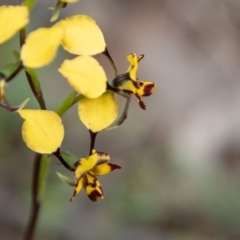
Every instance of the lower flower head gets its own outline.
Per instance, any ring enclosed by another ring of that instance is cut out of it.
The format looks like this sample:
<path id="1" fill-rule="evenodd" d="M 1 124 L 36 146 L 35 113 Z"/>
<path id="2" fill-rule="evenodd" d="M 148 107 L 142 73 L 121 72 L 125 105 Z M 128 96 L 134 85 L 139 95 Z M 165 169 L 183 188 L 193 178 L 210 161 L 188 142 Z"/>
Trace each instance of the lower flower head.
<path id="1" fill-rule="evenodd" d="M 80 190 L 84 187 L 87 195 L 92 201 L 96 201 L 104 198 L 103 193 L 100 183 L 96 177 L 97 176 L 99 176 L 104 175 L 109 173 L 115 169 L 120 169 L 121 167 L 115 164 L 112 164 L 108 163 L 111 157 L 107 154 L 102 152 L 97 152 L 96 150 L 92 150 L 92 155 L 86 158 L 81 158 L 75 165 L 76 169 L 75 170 L 75 189 L 72 198 L 69 200 L 72 201 L 76 195 L 80 192 Z"/>

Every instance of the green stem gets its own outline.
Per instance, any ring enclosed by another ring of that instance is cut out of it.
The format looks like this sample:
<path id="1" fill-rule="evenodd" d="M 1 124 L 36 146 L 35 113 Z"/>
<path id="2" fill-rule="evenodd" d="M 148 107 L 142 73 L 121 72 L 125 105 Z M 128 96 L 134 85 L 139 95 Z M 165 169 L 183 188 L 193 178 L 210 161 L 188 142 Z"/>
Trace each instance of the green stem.
<path id="1" fill-rule="evenodd" d="M 34 235 L 35 230 L 38 216 L 39 215 L 39 211 L 41 204 L 40 190 L 39 185 L 43 185 L 43 181 L 46 181 L 42 177 L 40 181 L 41 171 L 41 167 L 43 155 L 37 153 L 35 154 L 33 170 L 32 189 L 32 196 L 31 209 L 30 216 L 24 235 L 24 240 L 32 240 Z M 40 86 L 36 73 L 34 76 L 34 71 L 26 71 L 28 70 L 24 68 L 26 76 L 31 89 L 35 97 L 38 102 L 41 109 L 45 110 L 46 106 Z M 20 30 L 20 47 L 21 45 L 21 48 L 25 41 L 25 29 Z"/>
<path id="2" fill-rule="evenodd" d="M 23 66 L 21 61 L 18 66 L 5 80 L 7 82 L 8 82 L 14 78 L 21 70 L 22 70 Z"/>
<path id="3" fill-rule="evenodd" d="M 27 227 L 26 231 L 25 231 L 23 239 L 25 240 L 29 240 L 33 239 L 34 232 L 40 207 L 40 201 L 42 201 L 38 198 L 39 172 L 41 161 L 41 154 L 35 154 L 35 156 L 33 166 L 32 186 L 32 200 L 30 218 Z"/>
<path id="4" fill-rule="evenodd" d="M 90 136 L 90 140 L 91 142 L 90 143 L 89 156 L 92 154 L 92 149 L 94 149 L 95 142 L 96 138 L 98 132 L 93 132 L 90 130 L 89 129 Z"/>
<path id="5" fill-rule="evenodd" d="M 62 8 L 64 8 L 66 5 L 67 4 L 60 1 L 57 1 L 56 6 L 54 8 L 52 16 L 50 20 L 50 22 L 53 22 L 57 20 L 61 12 Z"/>
<path id="6" fill-rule="evenodd" d="M 106 48 L 104 52 L 103 53 L 108 59 L 110 63 L 114 70 L 115 76 L 115 77 L 118 76 L 118 72 L 115 64 L 110 54 L 109 53 L 108 49 Z"/>
<path id="7" fill-rule="evenodd" d="M 61 155 L 60 150 L 60 148 L 58 148 L 56 152 L 52 153 L 52 154 L 56 156 L 63 165 L 64 167 L 73 172 L 75 171 L 75 168 L 73 168 L 65 161 Z"/>

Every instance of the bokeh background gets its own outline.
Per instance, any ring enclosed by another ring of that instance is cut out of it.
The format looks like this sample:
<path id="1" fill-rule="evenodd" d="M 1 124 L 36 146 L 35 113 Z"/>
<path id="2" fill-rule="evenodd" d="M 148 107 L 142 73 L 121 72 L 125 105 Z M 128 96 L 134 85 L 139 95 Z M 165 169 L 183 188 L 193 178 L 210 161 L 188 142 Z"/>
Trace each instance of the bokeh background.
<path id="1" fill-rule="evenodd" d="M 76 14 L 87 14 L 94 18 L 104 33 L 108 48 L 120 72 L 125 72 L 128 66 L 125 56 L 132 52 L 139 54 L 144 53 L 146 57 L 141 61 L 138 73 L 139 79 L 149 80 L 157 83 L 157 88 L 152 96 L 144 99 L 147 107 L 146 112 L 140 109 L 134 98 L 131 104 L 127 121 L 118 129 L 103 132 L 97 137 L 96 149 L 110 153 L 112 162 L 121 165 L 122 169 L 100 179 L 105 195 L 105 199 L 93 204 L 82 191 L 72 203 L 68 202 L 74 190 L 60 181 L 56 175 L 57 171 L 68 174 L 58 163 L 56 159 L 52 157 L 35 239 L 58 240 L 130 240 L 134 239 L 163 240 L 240 240 L 240 50 L 240 0 L 234 0 L 94 0 L 82 0 L 78 3 L 70 5 L 61 14 L 62 18 Z M 34 153 L 27 149 L 21 138 L 20 130 L 22 121 L 17 114 L 11 114 L 0 108 L 0 240 L 21 239 L 30 212 L 30 197 L 32 170 Z M 57 57 L 51 65 L 37 70 L 48 108 L 53 110 L 72 90 L 57 70 L 64 59 L 74 57 L 60 49 Z M 88 132 L 80 122 L 77 115 L 77 107 L 75 106 L 63 117 L 66 133 L 62 149 L 83 157 L 88 154 L 89 142 Z M 29 108 L 37 108 L 37 104 L 24 76 L 22 72 L 8 86 L 7 98 L 15 106 L 30 96 Z M 55 1 L 39 0 L 31 14 L 31 24 L 27 27 L 30 31 L 42 26 L 50 26 L 49 20 L 52 12 L 46 8 L 56 5 Z M 19 50 L 18 35 L 0 47 L 0 66 L 14 61 L 12 50 Z M 115 76 L 105 56 L 97 56 L 110 80 Z M 19 4 L 14 0 L 1 0 L 1 4 Z M 126 100 L 119 98 L 120 111 L 123 107 Z"/>

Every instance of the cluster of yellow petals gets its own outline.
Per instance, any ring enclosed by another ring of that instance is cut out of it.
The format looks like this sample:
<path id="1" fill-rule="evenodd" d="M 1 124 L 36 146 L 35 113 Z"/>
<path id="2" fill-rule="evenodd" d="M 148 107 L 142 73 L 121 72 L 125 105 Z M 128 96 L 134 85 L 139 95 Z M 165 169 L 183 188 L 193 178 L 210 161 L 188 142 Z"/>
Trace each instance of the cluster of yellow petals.
<path id="1" fill-rule="evenodd" d="M 49 28 L 40 28 L 28 34 L 25 43 L 22 47 L 20 55 L 23 66 L 29 68 L 40 68 L 52 62 L 56 55 L 60 44 L 67 51 L 78 56 L 70 60 L 66 59 L 59 68 L 59 71 L 73 89 L 85 97 L 78 102 L 78 114 L 80 119 L 87 129 L 94 133 L 99 132 L 106 128 L 114 122 L 118 115 L 118 106 L 116 101 L 112 92 L 106 92 L 108 84 L 106 75 L 102 67 L 93 56 L 106 50 L 106 45 L 103 34 L 93 18 L 83 15 L 76 15 L 62 20 Z M 61 118 L 54 111 L 42 110 L 37 110 L 23 109 L 17 111 L 24 120 L 22 131 L 23 140 L 32 151 L 42 154 L 52 154 L 59 150 L 63 141 L 64 133 L 64 129 Z M 117 165 L 108 163 L 110 158 L 108 154 L 92 150 L 92 154 L 89 157 L 80 159 L 75 166 L 75 189 L 71 201 L 84 187 L 87 194 L 92 201 L 96 201 L 103 198 L 103 194 L 101 186 L 96 176 L 104 175 L 120 167 Z M 145 106 L 140 97 L 151 95 L 156 86 L 153 82 L 139 81 L 136 76 L 138 68 L 139 62 L 143 57 L 143 55 L 130 54 L 127 58 L 130 63 L 127 73 L 117 76 L 113 81 L 113 88 L 118 92 L 134 94 L 137 98 L 141 107 L 145 110 Z M 0 9 L 0 44 L 8 40 L 29 23 L 29 12 L 26 6 L 2 6 Z M 76 2 L 79 0 L 60 0 L 64 3 L 69 3 Z"/>
<path id="2" fill-rule="evenodd" d="M 40 28 L 32 32 L 27 36 L 26 41 L 22 49 L 21 54 L 21 59 L 24 65 L 25 66 L 31 68 L 39 68 L 44 66 L 48 64 L 53 60 L 56 55 L 57 49 L 61 43 L 64 49 L 71 53 L 81 55 L 94 55 L 103 52 L 106 46 L 103 35 L 101 31 L 94 20 L 90 17 L 83 15 L 77 15 L 62 20 L 50 28 Z"/>
<path id="3" fill-rule="evenodd" d="M 104 198 L 103 193 L 100 183 L 95 176 L 99 176 L 107 174 L 116 169 L 120 169 L 121 167 L 115 164 L 112 164 L 108 163 L 111 157 L 107 154 L 102 152 L 97 152 L 97 151 L 93 149 L 91 155 L 87 158 L 82 158 L 78 161 L 76 165 L 75 176 L 75 183 L 76 183 L 74 192 L 72 197 L 71 200 L 72 201 L 76 195 L 80 192 L 80 190 L 84 187 L 87 195 L 92 201 L 96 201 Z"/>
<path id="4" fill-rule="evenodd" d="M 146 81 L 139 81 L 136 75 L 139 66 L 139 62 L 144 56 L 145 55 L 140 55 L 138 56 L 134 53 L 129 55 L 128 54 L 127 58 L 130 63 L 130 65 L 127 71 L 127 73 L 119 75 L 114 79 L 112 84 L 116 89 L 117 91 L 125 93 L 130 93 L 135 95 L 136 96 L 140 106 L 142 109 L 146 109 L 145 105 L 141 99 L 141 96 L 145 97 L 146 96 L 150 96 L 153 92 L 157 85 L 152 82 Z"/>

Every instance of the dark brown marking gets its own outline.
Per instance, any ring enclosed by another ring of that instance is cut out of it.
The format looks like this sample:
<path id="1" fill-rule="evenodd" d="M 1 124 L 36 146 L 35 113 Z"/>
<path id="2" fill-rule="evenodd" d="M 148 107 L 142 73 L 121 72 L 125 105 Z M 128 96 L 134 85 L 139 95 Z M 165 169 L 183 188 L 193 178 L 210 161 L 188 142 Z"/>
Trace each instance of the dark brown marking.
<path id="1" fill-rule="evenodd" d="M 155 84 L 151 83 L 153 84 L 148 84 L 145 86 L 143 92 L 145 93 L 141 96 L 150 96 L 152 93 L 154 87 L 155 89 Z"/>
<path id="2" fill-rule="evenodd" d="M 115 164 L 109 163 L 108 165 L 110 166 L 111 170 L 112 171 L 116 169 L 121 169 L 121 167 Z"/>
<path id="3" fill-rule="evenodd" d="M 101 193 L 96 190 L 94 190 L 87 196 L 89 197 L 91 201 L 95 202 L 104 195 L 101 194 Z"/>

